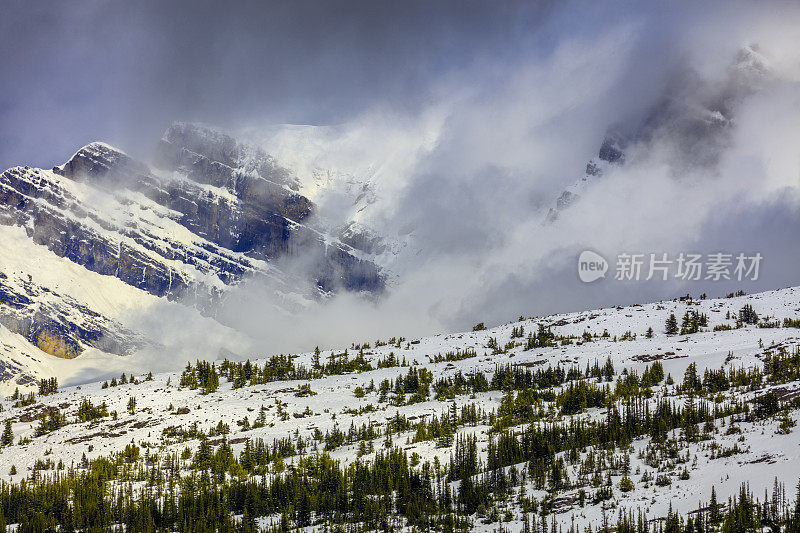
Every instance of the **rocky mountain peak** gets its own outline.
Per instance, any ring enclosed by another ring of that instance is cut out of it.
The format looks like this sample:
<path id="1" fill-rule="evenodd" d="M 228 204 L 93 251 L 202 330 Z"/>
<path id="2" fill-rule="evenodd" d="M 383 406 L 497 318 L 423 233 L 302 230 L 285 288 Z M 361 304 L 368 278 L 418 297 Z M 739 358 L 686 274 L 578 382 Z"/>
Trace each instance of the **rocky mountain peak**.
<path id="1" fill-rule="evenodd" d="M 300 188 L 298 179 L 291 171 L 279 165 L 275 158 L 256 145 L 242 142 L 227 134 L 206 126 L 190 123 L 176 122 L 169 127 L 161 138 L 157 152 L 156 163 L 158 167 L 172 170 L 179 168 L 185 171 L 190 179 L 216 186 L 231 188 L 233 183 L 232 179 L 245 176 L 261 179 L 287 188 L 295 192 Z"/>
<path id="2" fill-rule="evenodd" d="M 53 168 L 53 173 L 75 180 L 87 179 L 105 181 L 114 176 L 118 177 L 123 175 L 138 174 L 144 175 L 148 173 L 147 166 L 133 159 L 120 149 L 103 142 L 95 141 L 81 148 L 64 164 Z"/>

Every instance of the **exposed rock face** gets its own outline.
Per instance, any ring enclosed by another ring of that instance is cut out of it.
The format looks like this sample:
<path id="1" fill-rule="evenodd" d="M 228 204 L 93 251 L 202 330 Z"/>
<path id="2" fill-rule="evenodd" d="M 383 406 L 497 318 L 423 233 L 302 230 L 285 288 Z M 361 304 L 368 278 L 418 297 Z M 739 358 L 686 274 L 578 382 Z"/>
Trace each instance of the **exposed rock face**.
<path id="1" fill-rule="evenodd" d="M 296 192 L 299 187 L 296 179 L 289 170 L 279 166 L 274 159 L 258 148 L 239 143 L 230 137 L 195 125 L 175 124 L 165 134 L 159 146 L 157 164 L 163 169 L 184 175 L 192 181 L 225 190 L 236 197 L 235 210 L 212 212 L 199 205 L 197 213 L 188 213 L 178 205 L 169 207 L 184 212 L 188 224 L 196 224 L 195 230 L 209 236 L 213 242 L 231 250 L 264 260 L 285 255 L 309 254 L 314 257 L 317 283 L 323 290 L 335 290 L 339 285 L 349 290 L 379 291 L 383 289 L 383 280 L 374 264 L 357 258 L 343 246 L 326 244 L 319 234 L 302 224 L 311 216 L 314 207 L 309 200 Z"/>
<path id="2" fill-rule="evenodd" d="M 376 234 L 368 228 L 355 222 L 350 222 L 339 231 L 339 237 L 342 242 L 350 246 L 367 254 L 380 254 L 385 251 L 386 245 L 382 237 Z"/>
<path id="3" fill-rule="evenodd" d="M 569 191 L 563 191 L 561 195 L 557 200 L 557 204 L 556 205 L 558 210 L 564 209 L 577 199 L 577 195 Z"/>
<path id="4" fill-rule="evenodd" d="M 79 355 L 87 345 L 109 353 L 126 356 L 143 342 L 132 332 L 70 297 L 40 286 L 29 280 L 19 277 L 11 278 L 0 271 L 0 323 L 11 331 L 20 334 L 41 350 L 51 355 L 62 358 L 73 358 Z"/>
<path id="5" fill-rule="evenodd" d="M 131 285 L 155 295 L 177 298 L 193 281 L 180 273 L 174 274 L 165 260 L 185 259 L 186 263 L 200 267 L 201 257 L 187 253 L 176 243 L 172 247 L 169 239 L 155 234 L 133 221 L 125 225 L 78 198 L 73 190 L 53 173 L 36 169 L 16 167 L 0 174 L 0 224 L 23 226 L 28 235 L 35 243 L 45 246 L 58 256 L 64 257 L 95 272 L 116 277 Z M 112 199 L 110 207 L 124 210 L 126 201 L 98 190 L 97 195 L 104 200 Z M 82 155 L 91 150 L 87 146 L 71 160 L 72 167 L 86 165 Z M 113 215 L 121 214 L 118 209 Z"/>
<path id="6" fill-rule="evenodd" d="M 175 220 L 195 235 L 209 242 L 214 256 L 210 262 L 215 275 L 226 285 L 238 281 L 244 274 L 258 269 L 251 260 L 269 261 L 287 255 L 309 254 L 318 263 L 311 273 L 316 283 L 325 291 L 336 289 L 378 291 L 383 289 L 383 281 L 374 265 L 353 256 L 344 246 L 327 244 L 318 233 L 302 224 L 311 214 L 313 206 L 310 201 L 292 190 L 296 185 L 288 171 L 277 166 L 272 159 L 257 151 L 253 161 L 236 161 L 234 155 L 245 151 L 229 138 L 190 126 L 180 125 L 170 128 L 160 145 L 159 164 L 174 175 L 157 174 L 110 147 L 98 143 L 82 148 L 64 167 L 53 169 L 59 174 L 77 181 L 91 179 L 102 185 L 121 186 L 140 193 L 179 216 Z M 159 275 L 156 267 L 156 281 L 143 289 L 158 295 L 183 294 L 187 284 L 178 279 L 178 286 L 169 287 L 168 276 Z M 143 261 L 134 259 L 132 271 L 139 273 L 144 267 Z M 193 262 L 192 254 L 179 254 L 182 261 Z M 195 150 L 200 150 L 224 160 L 218 162 Z M 177 259 L 167 248 L 166 259 Z M 260 172 L 264 172 L 277 181 L 261 177 Z M 90 268 L 92 261 L 80 262 Z M 204 143 L 202 135 L 207 133 L 208 141 Z M 203 264 L 209 258 L 202 254 Z M 227 163 L 242 165 L 234 168 Z"/>
<path id="7" fill-rule="evenodd" d="M 606 137 L 598 153 L 599 159 L 611 163 L 624 163 L 624 154 L 618 140 L 612 137 Z M 593 168 L 597 169 L 596 163 Z M 589 169 L 587 167 L 587 174 L 589 173 Z M 590 165 L 594 164 L 591 161 Z"/>
<path id="8" fill-rule="evenodd" d="M 556 200 L 555 206 L 550 208 L 543 223 L 550 224 L 557 220 L 561 212 L 575 204 L 581 197 L 582 190 L 592 180 L 602 177 L 605 171 L 610 167 L 625 164 L 625 155 L 623 151 L 623 144 L 617 136 L 607 135 L 604 139 L 598 152 L 597 159 L 591 159 L 587 164 L 583 177 L 570 187 L 564 190 Z"/>
<path id="9" fill-rule="evenodd" d="M 93 143 L 79 150 L 69 161 L 51 171 L 18 166 L 0 174 L 0 225 L 22 227 L 30 240 L 94 273 L 114 277 L 146 293 L 192 305 L 211 316 L 226 288 L 248 277 L 265 277 L 283 292 L 303 291 L 303 298 L 315 298 L 304 288 L 309 281 L 322 292 L 342 290 L 381 292 L 385 284 L 376 264 L 357 256 L 352 246 L 325 238 L 307 224 L 315 206 L 298 192 L 298 183 L 294 176 L 261 150 L 237 142 L 231 138 L 196 126 L 177 124 L 167 131 L 158 148 L 157 171 L 104 143 Z M 0 263 L 0 323 L 51 355 L 72 358 L 91 345 L 109 353 L 125 354 L 137 345 L 132 333 L 80 302 L 48 297 L 49 305 L 42 305 L 38 294 L 56 294 L 51 287 L 37 286 L 35 282 L 13 284 Z M 302 258 L 303 271 L 278 268 L 276 261 L 294 257 Z"/>
<path id="10" fill-rule="evenodd" d="M 298 180 L 290 171 L 282 167 L 270 156 L 258 147 L 240 143 L 228 135 L 195 124 L 175 123 L 166 131 L 159 144 L 157 156 L 157 166 L 173 169 L 184 166 L 194 181 L 220 187 L 236 188 L 243 184 L 235 183 L 243 177 L 248 177 L 247 183 L 252 184 L 262 181 L 286 187 L 295 192 L 299 190 Z"/>

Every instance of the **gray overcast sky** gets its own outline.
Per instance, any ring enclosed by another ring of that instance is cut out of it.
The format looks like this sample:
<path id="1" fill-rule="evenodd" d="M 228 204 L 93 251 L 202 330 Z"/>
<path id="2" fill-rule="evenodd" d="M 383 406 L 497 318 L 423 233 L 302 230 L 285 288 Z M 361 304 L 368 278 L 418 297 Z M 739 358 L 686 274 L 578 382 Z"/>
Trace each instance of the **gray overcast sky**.
<path id="1" fill-rule="evenodd" d="M 343 121 L 377 101 L 409 110 L 425 102 L 431 82 L 482 57 L 501 62 L 508 60 L 547 37 L 536 31 L 553 10 L 543 2 L 404 1 L 166 2 L 32 2 L 4 0 L 0 24 L 0 167 L 27 163 L 43 167 L 63 161 L 77 146 L 102 138 L 133 151 L 143 151 L 172 120 L 198 120 L 229 128 L 254 117 L 271 122 L 325 124 Z"/>

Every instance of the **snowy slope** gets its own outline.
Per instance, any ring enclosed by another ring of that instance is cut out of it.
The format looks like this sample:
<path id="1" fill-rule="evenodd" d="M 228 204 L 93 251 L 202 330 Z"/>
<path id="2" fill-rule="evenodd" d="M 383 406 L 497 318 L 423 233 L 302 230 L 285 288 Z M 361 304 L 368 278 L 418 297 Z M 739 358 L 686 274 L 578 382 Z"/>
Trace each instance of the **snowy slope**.
<path id="1" fill-rule="evenodd" d="M 77 343 L 83 351 L 74 359 L 67 360 L 56 357 L 36 345 L 37 336 L 32 343 L 23 332 L 14 333 L 3 325 L 4 348 L 2 362 L 8 370 L 0 379 L 0 391 L 7 395 L 18 386 L 23 390 L 35 386 L 34 380 L 43 377 L 56 377 L 65 384 L 80 376 L 98 375 L 130 369 L 130 358 L 140 351 L 148 352 L 175 345 L 176 339 L 153 335 L 147 318 L 161 316 L 181 317 L 186 328 L 190 323 L 229 340 L 228 350 L 239 350 L 248 345 L 242 337 L 210 318 L 202 316 L 198 310 L 155 296 L 131 286 L 117 278 L 92 272 L 65 258 L 55 256 L 44 247 L 31 242 L 22 228 L 0 225 L 0 255 L 3 259 L 0 285 L 6 294 L 26 295 L 24 305 L 3 305 L 2 313 L 23 318 L 42 314 L 53 319 L 56 324 L 65 328 L 64 337 Z M 80 336 L 81 330 L 91 335 L 86 338 Z M 134 358 L 136 366 L 140 365 L 140 359 Z M 207 355 L 215 356 L 213 349 Z"/>
<path id="2" fill-rule="evenodd" d="M 98 383 L 64 388 L 28 407 L 15 407 L 10 399 L 4 400 L 1 418 L 10 419 L 17 439 L 31 437 L 30 443 L 16 444 L 0 453 L 0 477 L 13 482 L 30 475 L 34 462 L 57 448 L 56 457 L 66 465 L 78 464 L 84 454 L 89 458 L 105 456 L 134 442 L 152 451 L 181 453 L 186 447 L 197 449 L 198 439 L 176 440 L 164 436 L 170 426 L 189 428 L 195 423 L 206 432 L 222 420 L 231 426 L 228 439 L 238 455 L 247 439 L 264 438 L 267 442 L 293 435 L 309 438 L 316 432 L 370 423 L 382 429 L 398 414 L 412 421 L 446 412 L 454 402 L 459 407 L 473 403 L 487 412 L 498 407 L 505 393 L 497 390 L 443 401 L 432 400 L 397 407 L 380 401 L 375 391 L 358 398 L 353 391 L 408 373 L 406 366 L 319 378 L 308 382 L 282 381 L 234 389 L 224 381 L 217 391 L 206 395 L 179 385 L 180 373 L 157 374 L 150 382 L 137 375 L 139 382 L 104 388 Z M 762 319 L 800 318 L 800 288 L 789 288 L 752 295 L 718 299 L 678 300 L 525 319 L 485 330 L 403 340 L 361 350 L 365 358 L 373 364 L 393 353 L 401 361 L 431 370 L 435 379 L 482 370 L 491 376 L 497 365 L 509 363 L 538 370 L 557 365 L 582 367 L 610 359 L 618 372 L 640 372 L 656 359 L 678 384 L 689 363 L 695 363 L 701 376 L 705 369 L 754 367 L 763 363 L 765 353 L 783 347 L 790 351 L 800 345 L 800 330 L 793 328 L 760 328 L 752 325 L 725 331 L 711 331 L 716 325 L 735 325 L 735 318 L 744 304 L 750 304 Z M 643 458 L 647 438 L 632 443 L 631 470 L 637 488 L 627 493 L 616 491 L 610 504 L 615 512 L 627 508 L 646 510 L 650 517 L 664 517 L 669 506 L 683 514 L 696 508 L 701 497 L 706 500 L 713 484 L 721 502 L 736 494 L 742 482 L 748 482 L 757 494 L 776 479 L 792 487 L 800 475 L 800 431 L 777 435 L 775 420 L 738 423 L 741 433 L 728 434 L 721 425 L 713 441 L 723 447 L 739 446 L 741 453 L 713 459 L 706 440 L 689 445 L 689 480 L 674 479 L 666 488 L 638 480 L 643 473 L 658 474 Z M 118 419 L 68 425 L 43 436 L 35 437 L 38 414 L 58 405 L 71 421 L 83 397 L 119 413 Z M 491 354 L 492 338 L 502 347 L 513 340 L 512 332 L 522 326 L 527 333 L 542 324 L 560 336 L 595 334 L 593 341 L 524 350 L 524 337 L 504 353 Z M 557 494 L 562 509 L 556 512 L 560 523 L 599 526 L 604 511 L 601 505 L 578 506 L 576 490 Z M 411 443 L 413 431 L 392 436 L 395 444 L 425 460 L 447 463 L 453 448 L 437 446 L 434 441 Z M 664 322 L 672 312 L 679 318 L 689 309 L 708 315 L 708 327 L 695 334 L 667 336 L 663 332 Z M 482 424 L 458 429 L 460 435 L 476 433 L 481 454 L 485 454 L 490 427 Z M 266 410 L 266 427 L 244 430 L 235 423 L 245 418 L 254 421 L 262 405 Z M 332 450 L 331 456 L 346 463 L 356 460 L 357 445 L 345 445 Z M 476 356 L 454 361 L 433 362 L 437 355 L 475 350 Z M 11 339 L 7 349 L 20 350 L 24 357 L 37 358 L 34 350 Z M 652 402 L 674 394 L 674 387 L 660 385 Z M 311 366 L 314 353 L 296 354 L 294 363 Z M 741 395 L 725 394 L 721 402 L 754 398 L 758 391 Z M 521 527 L 519 511 L 510 506 L 515 519 L 505 525 L 518 531 Z M 604 417 L 604 409 L 592 409 L 576 417 Z M 321 361 L 343 352 L 345 348 L 319 353 Z M 130 397 L 136 397 L 135 415 L 125 414 Z M 315 395 L 298 396 L 299 386 L 308 384 Z M 800 382 L 781 385 L 782 391 L 800 391 Z M 526 492 L 540 499 L 547 494 L 530 486 Z M 620 340 L 628 331 L 637 335 L 634 340 Z M 476 520 L 476 529 L 495 529 Z M 652 339 L 644 336 L 649 327 L 655 330 Z M 284 420 L 278 413 L 282 410 L 291 416 Z M 789 415 L 797 421 L 800 412 L 794 411 Z M 0 339 L 10 339 L 0 328 Z M 13 464 L 18 474 L 8 475 Z M 614 487 L 622 476 L 613 476 Z"/>

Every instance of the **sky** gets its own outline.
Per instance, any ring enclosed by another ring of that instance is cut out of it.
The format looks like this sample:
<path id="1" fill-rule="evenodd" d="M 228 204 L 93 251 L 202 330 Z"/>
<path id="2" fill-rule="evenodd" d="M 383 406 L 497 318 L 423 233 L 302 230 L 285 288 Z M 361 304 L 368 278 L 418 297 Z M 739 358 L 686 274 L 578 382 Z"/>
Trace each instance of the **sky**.
<path id="1" fill-rule="evenodd" d="M 399 258 L 391 290 L 377 302 L 343 294 L 306 316 L 284 319 L 257 313 L 259 301 L 229 311 L 230 319 L 269 338 L 276 349 L 301 349 L 393 334 L 418 334 L 464 329 L 479 321 L 495 324 L 525 316 L 671 298 L 687 292 L 717 296 L 742 288 L 748 292 L 800 284 L 800 50 L 800 7 L 787 2 L 669 2 L 431 2 L 240 2 L 223 9 L 218 2 L 92 2 L 40 4 L 6 1 L 0 27 L 0 167 L 24 164 L 46 168 L 63 162 L 83 144 L 102 139 L 146 161 L 161 133 L 175 120 L 202 122 L 265 141 L 300 168 L 314 164 L 370 178 L 380 198 L 363 216 L 366 223 L 389 240 L 412 234 L 414 253 Z M 614 281 L 614 258 L 620 253 L 761 253 L 764 258 L 758 281 Z M 559 194 L 581 177 L 610 131 L 625 141 L 625 164 L 613 166 L 552 224 L 543 221 Z M 606 278 L 587 285 L 577 278 L 577 257 L 583 249 L 598 252 L 611 263 Z M 317 125 L 312 143 L 297 139 L 276 144 L 275 124 Z M 324 217 L 343 224 L 353 215 L 345 201 L 319 204 Z"/>
<path id="2" fill-rule="evenodd" d="M 173 119 L 199 121 L 234 129 L 244 122 L 318 124 L 342 123 L 379 101 L 401 110 L 416 110 L 428 100 L 435 80 L 469 64 L 481 55 L 495 60 L 513 56 L 531 39 L 551 8 L 543 3 L 341 1 L 319 2 L 237 2 L 222 9 L 218 2 L 124 2 L 94 1 L 36 4 L 13 0 L 5 1 L 0 26 L 0 70 L 0 166 L 29 163 L 43 166 L 62 161 L 81 145 L 100 138 L 144 154 Z"/>

